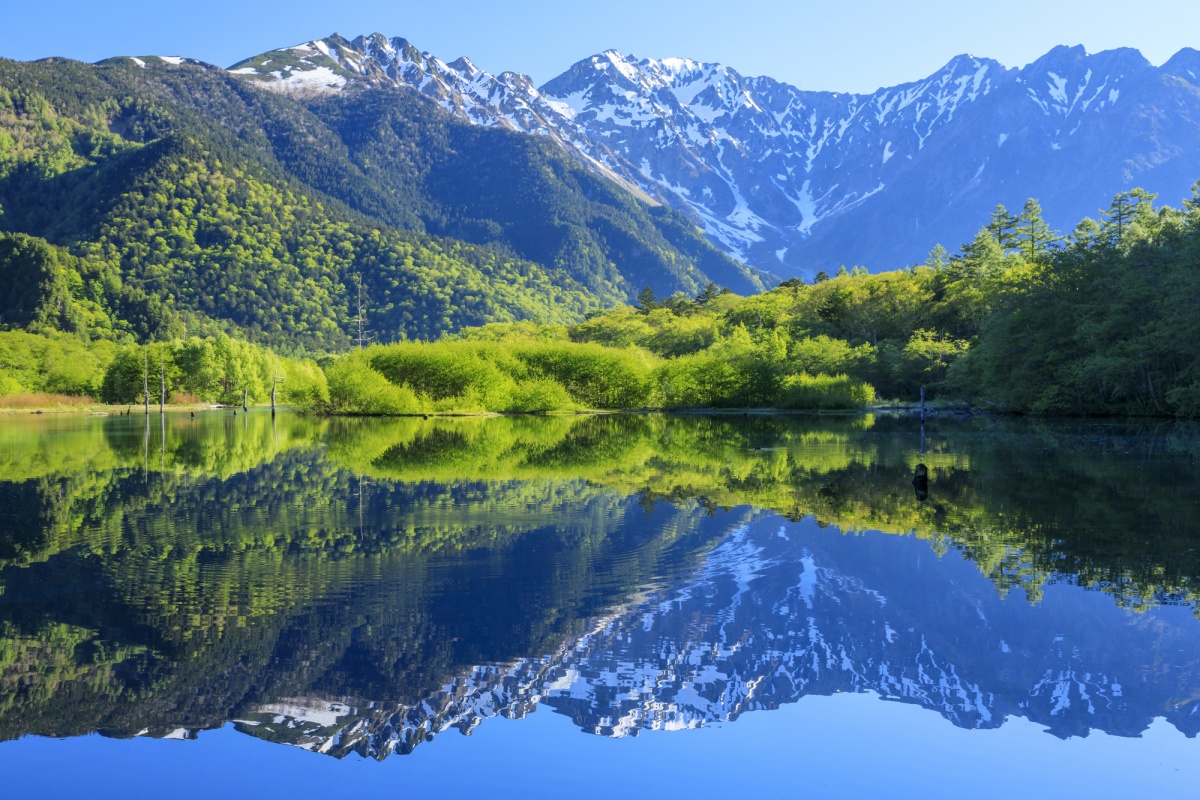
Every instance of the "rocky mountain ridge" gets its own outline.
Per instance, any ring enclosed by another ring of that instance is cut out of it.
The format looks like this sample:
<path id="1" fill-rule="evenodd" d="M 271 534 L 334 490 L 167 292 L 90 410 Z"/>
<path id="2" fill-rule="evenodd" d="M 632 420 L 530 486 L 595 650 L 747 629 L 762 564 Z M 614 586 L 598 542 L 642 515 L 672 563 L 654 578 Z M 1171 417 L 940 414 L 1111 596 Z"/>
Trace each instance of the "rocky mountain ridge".
<path id="1" fill-rule="evenodd" d="M 230 67 L 231 72 L 277 91 L 306 96 L 382 87 L 405 87 L 425 95 L 462 120 L 550 138 L 605 175 L 688 214 L 728 253 L 760 269 L 810 276 L 817 270 L 860 263 L 877 270 L 919 261 L 936 242 L 953 246 L 969 239 L 998 201 L 1017 207 L 1029 196 L 1039 197 L 1052 225 L 1063 227 L 1107 204 L 1114 194 L 1138 185 L 1163 194 L 1163 201 L 1177 203 L 1200 173 L 1200 52 L 1186 48 L 1159 68 L 1130 48 L 1090 54 L 1081 47 L 1060 47 L 1020 69 L 964 54 L 927 78 L 864 94 L 802 90 L 767 77 L 747 77 L 727 66 L 680 59 L 642 59 L 610 50 L 581 61 L 540 88 L 520 73 L 488 74 L 463 57 L 448 64 L 405 41 L 376 35 L 348 40 L 338 35 L 257 56 Z"/>

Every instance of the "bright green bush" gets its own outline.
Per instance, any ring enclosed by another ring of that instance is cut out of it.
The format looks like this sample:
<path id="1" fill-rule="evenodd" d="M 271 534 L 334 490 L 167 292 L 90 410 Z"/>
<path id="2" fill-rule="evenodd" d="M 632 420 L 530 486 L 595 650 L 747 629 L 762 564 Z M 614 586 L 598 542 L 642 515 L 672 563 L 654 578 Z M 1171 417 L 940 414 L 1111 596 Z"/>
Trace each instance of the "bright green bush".
<path id="1" fill-rule="evenodd" d="M 875 391 L 872 386 L 844 375 L 810 375 L 802 373 L 784 377 L 779 407 L 789 409 L 820 410 L 848 410 L 861 408 L 875 401 Z"/>
<path id="2" fill-rule="evenodd" d="M 513 352 L 536 375 L 553 380 L 562 385 L 578 403 L 586 407 L 600 409 L 620 409 L 644 407 L 648 404 L 653 386 L 652 376 L 656 360 L 649 352 L 633 347 L 618 349 L 595 344 L 548 342 L 550 343 L 513 346 Z"/>
<path id="3" fill-rule="evenodd" d="M 367 358 L 360 352 L 335 360 L 326 371 L 329 402 L 328 409 L 331 413 L 371 415 L 407 415 L 421 413 L 426 410 L 411 388 L 396 385 L 370 366 Z"/>
<path id="4" fill-rule="evenodd" d="M 744 376 L 729 360 L 710 352 L 702 352 L 666 361 L 654 372 L 655 394 L 655 405 L 667 408 L 702 408 L 735 406 L 744 389 Z"/>
<path id="5" fill-rule="evenodd" d="M 552 411 L 562 411 L 573 410 L 577 405 L 567 390 L 560 384 L 550 379 L 542 378 L 535 378 L 517 385 L 512 392 L 508 404 L 503 410 L 509 412 L 530 413 Z"/>
<path id="6" fill-rule="evenodd" d="M 115 344 L 105 341 L 87 343 L 77 337 L 59 334 L 43 336 L 19 331 L 0 331 L 0 396 L 30 392 L 92 396 L 98 394 L 103 377 L 118 348 Z"/>
<path id="7" fill-rule="evenodd" d="M 278 400 L 280 404 L 305 407 L 321 407 L 329 403 L 329 390 L 326 375 L 312 359 L 297 360 L 281 358 L 280 371 L 284 377 L 284 381 L 280 383 Z"/>
<path id="8" fill-rule="evenodd" d="M 416 393 L 436 402 L 462 398 L 473 406 L 482 405 L 486 411 L 505 403 L 516 381 L 527 376 L 529 370 L 506 346 L 493 343 L 448 340 L 434 343 L 405 343 L 369 348 L 365 356 L 372 368 L 395 384 L 407 386 Z"/>
<path id="9" fill-rule="evenodd" d="M 341 366 L 336 383 L 332 367 L 328 373 L 331 405 L 355 413 L 412 413 L 374 410 L 375 404 L 356 406 L 352 398 L 368 391 L 365 386 L 378 386 L 378 378 L 412 393 L 422 410 L 442 413 L 529 412 L 594 408 L 635 408 L 649 403 L 655 357 L 637 348 L 618 349 L 553 339 L 539 341 L 522 335 L 505 342 L 484 339 L 446 340 L 433 343 L 405 343 L 373 347 L 333 363 L 354 362 L 355 367 Z M 347 384 L 357 380 L 361 385 L 351 390 Z"/>

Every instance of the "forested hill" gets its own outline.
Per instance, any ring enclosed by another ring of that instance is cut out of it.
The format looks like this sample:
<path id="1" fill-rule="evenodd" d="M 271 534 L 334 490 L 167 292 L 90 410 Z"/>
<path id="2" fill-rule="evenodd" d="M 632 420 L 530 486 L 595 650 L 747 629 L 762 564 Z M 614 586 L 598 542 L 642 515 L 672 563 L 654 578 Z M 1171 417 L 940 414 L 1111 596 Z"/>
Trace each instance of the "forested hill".
<path id="1" fill-rule="evenodd" d="M 647 206 L 552 146 L 521 134 L 475 128 L 454 120 L 424 98 L 396 90 L 306 101 L 270 94 L 200 62 L 119 58 L 95 66 L 59 59 L 28 63 L 0 60 L 0 274 L 10 290 L 0 304 L 0 325 L 35 329 L 82 330 L 97 335 L 150 339 L 223 330 L 289 350 L 336 350 L 348 346 L 357 331 L 361 293 L 368 332 L 380 341 L 434 337 L 463 327 L 497 321 L 569 322 L 596 308 L 627 301 L 646 285 L 663 294 L 694 293 L 710 280 L 746 293 L 763 287 L 761 276 L 715 250 L 692 225 L 675 211 Z"/>

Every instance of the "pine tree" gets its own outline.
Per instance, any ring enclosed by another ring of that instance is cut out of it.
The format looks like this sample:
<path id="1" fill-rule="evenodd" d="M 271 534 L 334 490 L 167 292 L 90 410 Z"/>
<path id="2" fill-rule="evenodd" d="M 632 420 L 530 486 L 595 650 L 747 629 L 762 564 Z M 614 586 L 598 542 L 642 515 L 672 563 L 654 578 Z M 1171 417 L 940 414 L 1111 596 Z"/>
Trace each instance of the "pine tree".
<path id="1" fill-rule="evenodd" d="M 1139 188 L 1117 194 L 1108 210 L 1101 211 L 1106 218 L 1102 228 L 1106 239 L 1110 246 L 1117 246 L 1122 240 L 1132 223 L 1140 219 L 1146 219 L 1153 215 L 1153 200 L 1158 196 Z"/>
<path id="2" fill-rule="evenodd" d="M 998 204 L 992 214 L 990 223 L 986 226 L 1002 249 L 1009 251 L 1016 248 L 1018 244 L 1016 234 L 1019 218 L 1010 214 L 1004 205 Z"/>
<path id="3" fill-rule="evenodd" d="M 939 242 L 932 250 L 924 262 L 924 266 L 931 269 L 939 271 L 945 268 L 949 260 L 949 255 L 946 249 Z"/>
<path id="4" fill-rule="evenodd" d="M 1048 252 L 1051 246 L 1058 240 L 1057 233 L 1051 230 L 1042 215 L 1042 210 L 1037 200 L 1030 197 L 1026 202 L 1022 213 L 1018 219 L 1014 234 L 1017 248 L 1028 261 L 1041 260 Z"/>
<path id="5" fill-rule="evenodd" d="M 699 305 L 704 306 L 720 295 L 720 290 L 715 283 L 710 281 L 705 285 L 701 291 L 696 297 L 696 301 Z"/>
<path id="6" fill-rule="evenodd" d="M 638 307 L 641 313 L 646 314 L 660 306 L 655 293 L 651 288 L 647 286 L 638 294 L 637 299 Z"/>

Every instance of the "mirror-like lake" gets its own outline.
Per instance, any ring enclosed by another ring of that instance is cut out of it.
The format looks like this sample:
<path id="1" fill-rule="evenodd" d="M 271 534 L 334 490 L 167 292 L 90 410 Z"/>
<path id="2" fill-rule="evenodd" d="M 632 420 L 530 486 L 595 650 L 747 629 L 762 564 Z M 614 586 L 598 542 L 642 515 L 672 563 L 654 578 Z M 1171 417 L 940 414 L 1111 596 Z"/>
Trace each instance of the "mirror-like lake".
<path id="1" fill-rule="evenodd" d="M 412 420 L 347 420 L 218 412 L 168 416 L 0 418 L 0 767 L 14 796 L 193 796 L 356 795 L 375 790 L 482 796 L 610 796 L 618 790 L 678 794 L 1008 796 L 1018 789 L 1073 797 L 1088 791 L 1195 790 L 1200 758 L 1200 431 L 1176 425 L 1081 422 L 792 416 L 587 416 Z"/>

